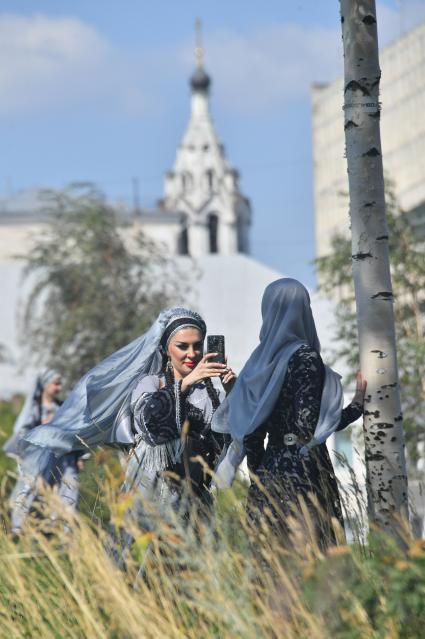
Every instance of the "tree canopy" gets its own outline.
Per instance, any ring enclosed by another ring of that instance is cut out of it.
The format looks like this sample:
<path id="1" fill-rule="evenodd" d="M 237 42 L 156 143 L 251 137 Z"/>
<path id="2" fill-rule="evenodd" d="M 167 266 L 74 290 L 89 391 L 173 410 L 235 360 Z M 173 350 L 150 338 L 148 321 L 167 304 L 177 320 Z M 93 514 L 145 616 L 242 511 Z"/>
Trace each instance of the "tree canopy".
<path id="1" fill-rule="evenodd" d="M 141 231 L 132 233 L 118 221 L 116 211 L 106 203 L 104 196 L 92 185 L 72 185 L 63 192 L 46 192 L 45 201 L 49 221 L 35 242 L 31 254 L 25 257 L 25 275 L 29 279 L 30 289 L 22 319 L 22 338 L 32 359 L 56 367 L 62 372 L 68 385 L 73 383 L 95 364 L 145 331 L 161 308 L 183 302 L 191 285 L 187 271 L 183 273 L 171 259 L 164 256 L 162 247 L 149 240 Z"/>
<path id="2" fill-rule="evenodd" d="M 425 444 L 425 280 L 424 240 L 416 232 L 408 215 L 400 210 L 390 184 L 386 194 L 386 203 L 392 280 L 394 293 L 398 359 L 405 435 L 409 461 L 409 474 L 414 474 L 421 450 Z M 333 236 L 331 243 L 332 249 L 329 255 L 316 259 L 315 263 L 317 271 L 320 289 L 338 301 L 336 312 L 336 329 L 334 357 L 347 363 L 353 375 L 359 369 L 356 318 L 354 302 L 354 290 L 351 271 L 351 241 L 342 233 L 338 233 Z"/>

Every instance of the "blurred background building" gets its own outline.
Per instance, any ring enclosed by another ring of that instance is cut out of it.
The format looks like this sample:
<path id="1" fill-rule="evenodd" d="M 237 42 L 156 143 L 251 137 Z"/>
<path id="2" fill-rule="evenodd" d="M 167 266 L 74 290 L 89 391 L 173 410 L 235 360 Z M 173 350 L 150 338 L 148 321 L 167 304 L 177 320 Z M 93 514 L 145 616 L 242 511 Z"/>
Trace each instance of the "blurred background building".
<path id="1" fill-rule="evenodd" d="M 386 177 L 392 182 L 397 200 L 405 214 L 410 216 L 418 231 L 425 237 L 425 23 L 422 23 L 393 42 L 379 53 L 382 72 L 381 89 L 381 133 L 384 169 Z M 349 230 L 348 209 L 348 185 L 343 120 L 343 79 L 339 78 L 330 84 L 315 84 L 312 89 L 312 110 L 316 257 L 326 255 L 329 251 L 331 238 L 335 231 Z"/>
<path id="2" fill-rule="evenodd" d="M 240 193 L 238 182 L 239 175 L 226 158 L 223 144 L 219 140 L 211 118 L 209 106 L 209 94 L 211 79 L 203 67 L 202 50 L 199 46 L 196 50 L 196 68 L 190 79 L 191 95 L 191 112 L 189 122 L 181 143 L 178 148 L 173 168 L 165 174 L 164 198 L 158 201 L 158 209 L 150 213 L 143 212 L 140 220 L 146 233 L 166 244 L 171 254 L 189 255 L 196 257 L 217 253 L 223 255 L 249 252 L 249 228 L 251 220 L 251 209 L 249 200 Z"/>

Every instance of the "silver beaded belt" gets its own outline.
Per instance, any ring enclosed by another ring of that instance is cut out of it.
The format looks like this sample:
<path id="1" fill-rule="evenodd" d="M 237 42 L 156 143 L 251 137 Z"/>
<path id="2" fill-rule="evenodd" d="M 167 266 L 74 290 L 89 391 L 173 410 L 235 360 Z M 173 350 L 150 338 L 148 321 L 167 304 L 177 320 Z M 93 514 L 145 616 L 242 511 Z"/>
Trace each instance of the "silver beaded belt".
<path id="1" fill-rule="evenodd" d="M 283 440 L 284 445 L 289 446 L 296 444 L 298 441 L 298 436 L 293 433 L 289 433 L 284 435 Z"/>

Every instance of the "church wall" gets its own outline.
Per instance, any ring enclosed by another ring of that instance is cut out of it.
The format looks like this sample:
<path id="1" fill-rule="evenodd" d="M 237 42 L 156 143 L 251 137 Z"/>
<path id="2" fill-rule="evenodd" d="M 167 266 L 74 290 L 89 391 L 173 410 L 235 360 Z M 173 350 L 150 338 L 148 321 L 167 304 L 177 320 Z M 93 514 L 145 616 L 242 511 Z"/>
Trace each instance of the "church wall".
<path id="1" fill-rule="evenodd" d="M 209 236 L 208 229 L 206 225 L 201 223 L 191 223 L 188 228 L 189 244 L 189 252 L 190 256 L 197 258 L 209 254 Z"/>
<path id="2" fill-rule="evenodd" d="M 155 222 L 151 223 L 142 221 L 140 224 L 137 224 L 125 231 L 124 235 L 131 236 L 140 229 L 146 236 L 161 246 L 165 247 L 166 252 L 171 255 L 177 254 L 178 238 L 180 231 L 180 225 L 171 223 L 159 223 Z"/>

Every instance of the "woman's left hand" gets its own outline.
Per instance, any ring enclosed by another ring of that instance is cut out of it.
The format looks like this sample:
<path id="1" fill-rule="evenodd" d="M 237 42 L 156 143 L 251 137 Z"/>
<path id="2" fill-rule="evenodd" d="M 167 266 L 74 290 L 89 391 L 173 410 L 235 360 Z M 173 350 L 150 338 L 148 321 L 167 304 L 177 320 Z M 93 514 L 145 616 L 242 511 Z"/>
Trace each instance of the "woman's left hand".
<path id="1" fill-rule="evenodd" d="M 224 389 L 227 395 L 230 391 L 231 391 L 236 380 L 236 376 L 233 370 L 229 367 L 227 367 L 224 372 L 224 373 L 221 377 L 221 381 Z M 226 359 L 226 365 L 227 363 L 227 357 Z"/>

